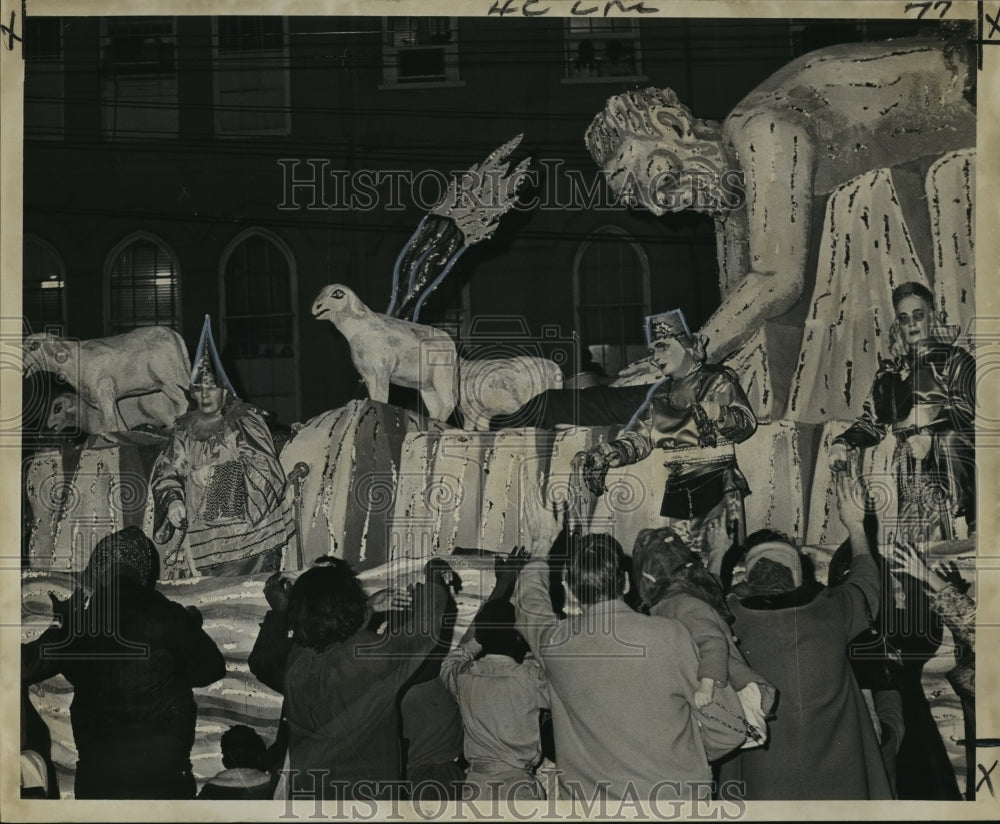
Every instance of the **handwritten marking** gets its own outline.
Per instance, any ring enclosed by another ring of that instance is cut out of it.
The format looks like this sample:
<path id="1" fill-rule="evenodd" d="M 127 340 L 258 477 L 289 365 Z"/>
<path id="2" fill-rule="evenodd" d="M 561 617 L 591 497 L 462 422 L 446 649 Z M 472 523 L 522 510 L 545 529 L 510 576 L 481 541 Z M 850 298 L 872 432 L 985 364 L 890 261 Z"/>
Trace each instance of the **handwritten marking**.
<path id="1" fill-rule="evenodd" d="M 15 41 L 22 42 L 22 38 L 13 32 L 16 20 L 16 12 L 11 11 L 10 16 L 10 25 L 6 26 L 0 23 L 0 38 L 4 43 L 8 51 L 13 51 Z"/>
<path id="2" fill-rule="evenodd" d="M 920 2 L 908 2 L 904 8 L 904 14 L 918 8 L 917 19 L 921 19 L 931 10 L 935 10 L 941 9 L 940 18 L 944 17 L 950 9 L 952 5 L 952 0 L 923 0 Z"/>
<path id="3" fill-rule="evenodd" d="M 602 5 L 583 6 L 584 0 L 576 0 L 570 10 L 572 16 L 600 16 L 607 17 L 620 14 L 625 15 L 632 13 L 642 14 L 657 13 L 660 8 L 649 6 L 642 0 L 628 4 L 622 0 L 608 0 Z M 520 14 L 526 17 L 534 17 L 547 15 L 551 11 L 551 7 L 535 8 L 543 0 L 493 0 L 487 14 L 489 16 L 503 16 Z M 938 5 L 943 3 L 950 7 L 952 0 L 937 0 Z M 927 0 L 927 6 L 933 5 L 934 0 Z"/>
<path id="4" fill-rule="evenodd" d="M 1000 6 L 998 6 L 997 11 L 993 17 L 987 13 L 985 14 L 985 18 L 991 27 L 989 32 L 986 36 L 987 39 L 991 39 L 995 36 L 1000 36 Z"/>
<path id="5" fill-rule="evenodd" d="M 977 794 L 985 782 L 992 798 L 996 798 L 992 781 L 990 776 L 1000 762 L 995 760 L 993 765 L 987 771 L 982 764 L 976 764 L 983 776 L 976 785 L 975 790 Z"/>

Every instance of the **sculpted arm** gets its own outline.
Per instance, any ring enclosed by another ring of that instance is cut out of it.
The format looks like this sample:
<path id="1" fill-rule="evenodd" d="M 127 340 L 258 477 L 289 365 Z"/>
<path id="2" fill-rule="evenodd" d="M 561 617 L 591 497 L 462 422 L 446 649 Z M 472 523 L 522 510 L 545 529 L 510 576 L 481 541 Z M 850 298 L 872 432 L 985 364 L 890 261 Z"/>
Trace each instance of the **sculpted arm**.
<path id="1" fill-rule="evenodd" d="M 708 362 L 717 362 L 745 343 L 763 322 L 787 311 L 802 295 L 810 240 L 816 148 L 814 139 L 805 127 L 762 111 L 749 115 L 734 128 L 728 120 L 723 135 L 744 175 L 746 196 L 745 217 L 747 255 L 731 255 L 727 265 L 748 267 L 747 272 L 729 271 L 722 274 L 724 282 L 736 284 L 701 331 L 709 338 L 707 354 Z M 738 232 L 744 216 L 737 208 L 725 220 L 725 233 Z"/>

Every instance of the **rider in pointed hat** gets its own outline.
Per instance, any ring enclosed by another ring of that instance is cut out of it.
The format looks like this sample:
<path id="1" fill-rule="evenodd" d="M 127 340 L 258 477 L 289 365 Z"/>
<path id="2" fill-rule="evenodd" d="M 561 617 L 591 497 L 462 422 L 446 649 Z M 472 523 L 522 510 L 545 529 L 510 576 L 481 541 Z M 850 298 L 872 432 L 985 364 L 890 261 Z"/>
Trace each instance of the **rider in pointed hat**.
<path id="1" fill-rule="evenodd" d="M 171 440 L 155 463 L 150 483 L 155 505 L 154 538 L 160 544 L 173 544 L 181 531 L 179 557 L 186 557 L 188 573 L 219 575 L 245 574 L 276 569 L 291 529 L 291 512 L 284 498 L 285 476 L 274 450 L 272 438 L 260 412 L 236 397 L 236 393 L 224 369 L 213 338 L 210 319 L 206 316 L 192 371 L 189 394 L 196 407 L 177 419 Z"/>

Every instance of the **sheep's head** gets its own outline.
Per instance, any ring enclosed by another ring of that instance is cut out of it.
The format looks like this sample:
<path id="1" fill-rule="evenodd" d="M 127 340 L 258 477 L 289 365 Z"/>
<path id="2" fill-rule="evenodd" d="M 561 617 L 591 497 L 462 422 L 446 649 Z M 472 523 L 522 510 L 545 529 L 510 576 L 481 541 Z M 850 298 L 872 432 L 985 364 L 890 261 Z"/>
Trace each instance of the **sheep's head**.
<path id="1" fill-rule="evenodd" d="M 339 284 L 331 284 L 324 287 L 317 296 L 312 307 L 312 316 L 317 319 L 326 319 L 331 321 L 346 312 L 352 315 L 359 316 L 363 314 L 360 301 L 350 288 Z"/>
<path id="2" fill-rule="evenodd" d="M 79 397 L 73 393 L 61 393 L 54 398 L 51 404 L 48 418 L 45 426 L 58 432 L 69 429 L 76 430 L 80 428 L 79 411 Z"/>

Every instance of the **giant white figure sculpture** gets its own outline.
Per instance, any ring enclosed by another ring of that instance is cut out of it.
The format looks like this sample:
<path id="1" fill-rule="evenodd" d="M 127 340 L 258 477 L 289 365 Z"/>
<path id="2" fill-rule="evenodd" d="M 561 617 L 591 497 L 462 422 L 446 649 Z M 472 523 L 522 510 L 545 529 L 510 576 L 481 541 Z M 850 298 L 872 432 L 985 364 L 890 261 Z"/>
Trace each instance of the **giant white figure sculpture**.
<path id="1" fill-rule="evenodd" d="M 749 343 L 771 321 L 778 343 L 758 344 L 769 355 L 770 383 L 779 393 L 791 389 L 786 407 L 799 406 L 789 417 L 813 423 L 832 418 L 854 418 L 852 399 L 863 394 L 875 372 L 870 351 L 879 332 L 879 318 L 891 315 L 890 290 L 903 281 L 928 279 L 919 262 L 937 257 L 937 280 L 967 278 L 967 288 L 951 290 L 950 295 L 971 295 L 971 266 L 948 266 L 952 232 L 959 247 L 971 245 L 972 186 L 952 177 L 947 183 L 955 193 L 955 221 L 932 212 L 938 202 L 947 211 L 953 197 L 938 198 L 932 188 L 945 184 L 934 163 L 949 153 L 975 145 L 975 110 L 966 97 L 974 80 L 966 40 L 925 37 L 827 47 L 792 61 L 747 95 L 721 124 L 695 118 L 670 89 L 651 88 L 613 96 L 585 133 L 588 147 L 616 194 L 659 215 L 691 208 L 715 217 L 722 303 L 699 332 L 708 338 L 707 360 L 717 362 Z M 642 360 L 622 376 L 626 382 L 651 383 L 658 377 L 651 363 Z M 824 335 L 825 358 L 833 367 L 816 368 L 807 349 Z M 875 317 L 862 329 L 851 328 L 842 314 L 865 309 Z M 946 307 L 953 321 L 963 314 L 954 297 Z M 826 268 L 835 270 L 830 288 L 817 273 Z M 953 158 L 969 175 L 970 153 Z M 853 245 L 844 224 L 849 219 L 858 223 Z M 811 308 L 801 299 L 809 297 L 813 277 L 817 280 Z M 778 402 L 772 416 L 781 417 L 787 410 Z M 841 225 L 829 223 L 838 207 Z M 734 171 L 744 177 L 741 194 Z M 823 226 L 828 194 L 831 208 Z"/>

